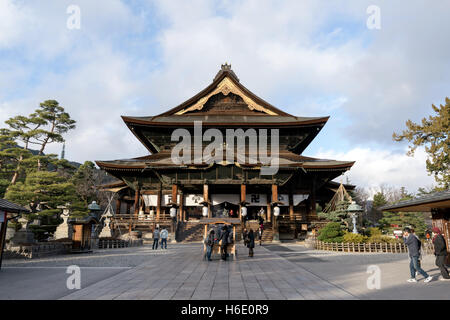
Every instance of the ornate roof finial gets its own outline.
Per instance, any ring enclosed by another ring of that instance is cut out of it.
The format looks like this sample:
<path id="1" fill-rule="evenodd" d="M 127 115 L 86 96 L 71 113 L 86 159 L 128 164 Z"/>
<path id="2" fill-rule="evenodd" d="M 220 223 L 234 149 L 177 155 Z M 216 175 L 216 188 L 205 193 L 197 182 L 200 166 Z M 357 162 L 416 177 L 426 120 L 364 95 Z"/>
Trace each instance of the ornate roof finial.
<path id="1" fill-rule="evenodd" d="M 228 64 L 226 61 L 224 65 L 223 63 L 221 66 L 221 70 L 228 71 L 232 70 L 231 69 L 231 64 Z"/>
<path id="2" fill-rule="evenodd" d="M 228 64 L 226 61 L 224 65 L 223 63 L 221 66 L 221 68 L 214 79 L 214 82 L 222 73 L 226 72 L 232 76 L 239 82 L 239 80 L 238 78 L 231 68 L 231 64 Z"/>

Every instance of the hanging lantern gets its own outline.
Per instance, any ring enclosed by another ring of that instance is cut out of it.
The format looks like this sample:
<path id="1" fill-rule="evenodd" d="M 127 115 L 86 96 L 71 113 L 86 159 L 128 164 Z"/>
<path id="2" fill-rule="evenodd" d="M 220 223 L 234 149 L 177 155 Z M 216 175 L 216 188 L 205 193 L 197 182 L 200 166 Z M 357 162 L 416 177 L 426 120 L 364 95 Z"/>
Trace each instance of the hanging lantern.
<path id="1" fill-rule="evenodd" d="M 177 214 L 177 209 L 175 207 L 171 207 L 170 210 L 170 216 L 171 218 L 175 218 Z"/>
<path id="2" fill-rule="evenodd" d="M 277 206 L 275 206 L 274 209 L 274 213 L 273 213 L 275 217 L 278 217 L 280 214 L 280 208 Z"/>
<path id="3" fill-rule="evenodd" d="M 244 206 L 242 206 L 241 209 L 241 213 L 242 217 L 245 217 L 247 214 L 247 208 Z"/>
<path id="4" fill-rule="evenodd" d="M 208 214 L 209 211 L 207 206 L 203 206 L 202 210 L 202 214 L 205 218 L 206 216 L 207 218 Z"/>

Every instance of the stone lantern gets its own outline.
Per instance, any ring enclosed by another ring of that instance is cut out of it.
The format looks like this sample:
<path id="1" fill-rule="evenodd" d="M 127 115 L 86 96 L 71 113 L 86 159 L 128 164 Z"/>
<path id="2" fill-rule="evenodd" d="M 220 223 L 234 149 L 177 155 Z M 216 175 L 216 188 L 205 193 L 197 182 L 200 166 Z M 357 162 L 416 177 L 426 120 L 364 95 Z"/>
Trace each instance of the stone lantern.
<path id="1" fill-rule="evenodd" d="M 92 217 L 98 218 L 99 211 L 100 213 L 101 211 L 101 207 L 95 202 L 97 201 L 92 201 L 92 203 L 88 205 L 89 215 L 94 216 Z"/>
<path id="2" fill-rule="evenodd" d="M 358 216 L 358 213 L 360 213 L 363 211 L 361 206 L 360 206 L 354 201 L 352 201 L 352 202 L 349 206 L 346 211 L 349 213 L 352 219 L 353 227 L 353 233 L 356 234 L 358 233 L 356 225 L 356 220 Z"/>

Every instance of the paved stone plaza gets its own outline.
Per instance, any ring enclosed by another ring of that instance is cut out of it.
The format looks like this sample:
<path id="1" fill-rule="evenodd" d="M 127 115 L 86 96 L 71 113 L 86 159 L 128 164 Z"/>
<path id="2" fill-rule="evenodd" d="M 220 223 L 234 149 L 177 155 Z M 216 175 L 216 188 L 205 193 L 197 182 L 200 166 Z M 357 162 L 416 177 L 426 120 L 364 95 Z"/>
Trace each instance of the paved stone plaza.
<path id="1" fill-rule="evenodd" d="M 238 259 L 225 262 L 220 260 L 209 262 L 203 260 L 202 244 L 196 243 L 171 245 L 167 251 L 154 251 L 148 246 L 135 248 L 99 250 L 92 254 L 67 255 L 43 259 L 23 260 L 5 260 L 0 275 L 0 299 L 169 299 L 190 299 L 197 300 L 220 299 L 252 300 L 265 299 L 449 299 L 450 282 L 436 281 L 424 284 L 420 275 L 416 284 L 405 283 L 409 275 L 407 254 L 358 254 L 327 252 L 306 249 L 302 245 L 292 244 L 256 246 L 254 258 L 247 258 L 247 249 L 240 245 Z M 78 265 L 81 269 L 81 290 L 67 290 L 66 283 L 68 276 L 65 269 L 70 265 Z M 381 271 L 381 288 L 372 290 L 367 288 L 366 282 L 370 274 L 366 273 L 368 265 L 377 265 Z M 432 256 L 425 256 L 423 263 L 424 269 L 433 275 L 439 275 Z"/>

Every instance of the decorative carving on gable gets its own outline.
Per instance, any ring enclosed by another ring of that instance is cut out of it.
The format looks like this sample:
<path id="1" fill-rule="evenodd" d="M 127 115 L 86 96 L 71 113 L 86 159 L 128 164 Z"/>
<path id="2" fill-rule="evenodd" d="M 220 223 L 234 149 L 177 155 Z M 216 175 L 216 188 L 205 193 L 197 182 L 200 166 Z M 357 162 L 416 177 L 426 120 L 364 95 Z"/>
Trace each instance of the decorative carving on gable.
<path id="1" fill-rule="evenodd" d="M 193 105 L 185 109 L 178 111 L 175 115 L 181 115 L 191 111 L 202 110 L 209 98 L 217 94 L 221 93 L 226 96 L 231 92 L 236 95 L 240 96 L 249 109 L 259 111 L 271 115 L 277 115 L 276 113 L 260 105 L 250 98 L 227 77 L 225 77 L 218 85 L 215 90 L 210 93 L 204 97 L 200 99 Z"/>

